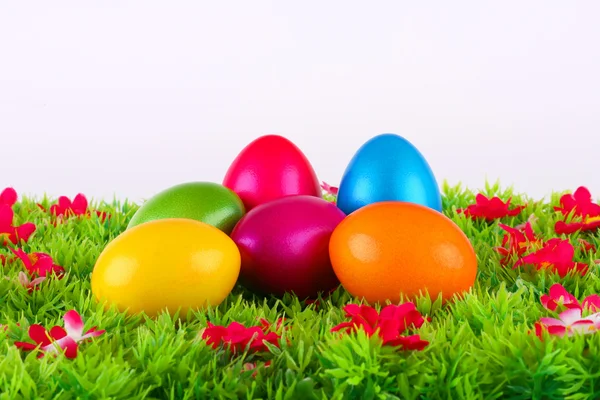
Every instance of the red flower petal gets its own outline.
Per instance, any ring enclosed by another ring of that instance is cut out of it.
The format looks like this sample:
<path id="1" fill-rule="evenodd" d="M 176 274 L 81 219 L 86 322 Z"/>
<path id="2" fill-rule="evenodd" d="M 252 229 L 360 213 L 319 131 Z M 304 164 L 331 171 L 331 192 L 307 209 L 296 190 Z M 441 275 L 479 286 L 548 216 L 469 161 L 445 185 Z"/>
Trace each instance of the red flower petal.
<path id="1" fill-rule="evenodd" d="M 26 269 L 31 272 L 33 268 L 31 261 L 28 255 L 21 249 L 16 249 L 10 248 L 10 251 L 18 257 L 23 263 Z"/>
<path id="2" fill-rule="evenodd" d="M 49 334 L 44 327 L 38 324 L 34 324 L 30 326 L 28 331 L 30 338 L 38 344 L 45 346 L 51 343 L 51 340 Z"/>
<path id="3" fill-rule="evenodd" d="M 591 294 L 593 295 L 588 296 L 583 300 L 582 305 L 583 308 L 587 308 L 592 311 L 600 311 L 600 296 L 596 294 Z"/>
<path id="4" fill-rule="evenodd" d="M 557 221 L 555 224 L 555 230 L 556 234 L 569 234 L 574 233 L 582 229 L 584 225 L 584 224 L 580 222 L 570 223 L 566 223 L 563 221 Z"/>
<path id="5" fill-rule="evenodd" d="M 106 333 L 106 330 L 98 330 L 97 327 L 93 327 L 85 333 L 82 337 L 82 339 L 87 339 L 92 337 L 96 337 Z"/>
<path id="6" fill-rule="evenodd" d="M 227 335 L 227 329 L 222 326 L 216 326 L 209 322 L 207 323 L 208 327 L 205 328 L 202 334 L 202 338 L 206 340 L 207 344 L 211 345 L 215 349 L 219 346 L 222 341 L 223 337 Z"/>
<path id="7" fill-rule="evenodd" d="M 543 333 L 546 329 L 544 325 L 538 322 L 536 322 L 534 326 L 535 330 L 535 334 L 541 339 L 543 338 Z"/>
<path id="8" fill-rule="evenodd" d="M 409 336 L 401 336 L 392 341 L 385 343 L 392 346 L 401 346 L 405 350 L 421 350 L 425 348 L 429 343 L 429 342 L 421 339 L 419 335 L 413 335 Z"/>
<path id="9" fill-rule="evenodd" d="M 3 190 L 0 194 L 0 204 L 4 204 L 9 206 L 13 206 L 17 201 L 18 197 L 17 193 L 13 188 L 9 187 Z"/>
<path id="10" fill-rule="evenodd" d="M 15 232 L 16 234 L 17 241 L 22 240 L 25 242 L 27 242 L 32 234 L 34 233 L 36 229 L 36 225 L 32 223 L 26 223 L 22 225 L 18 227 L 17 227 Z"/>
<path id="11" fill-rule="evenodd" d="M 363 326 L 363 327 L 367 333 L 372 334 L 376 327 L 379 316 L 376 310 L 370 306 L 364 305 L 359 306 L 354 304 L 350 304 L 346 306 L 342 309 L 346 312 L 346 317 L 352 317 L 353 321 L 356 324 Z"/>
<path id="12" fill-rule="evenodd" d="M 66 212 L 72 208 L 72 203 L 70 199 L 68 197 L 64 196 L 60 196 L 58 199 L 58 207 L 64 212 Z"/>
<path id="13" fill-rule="evenodd" d="M 61 327 L 59 326 L 55 326 L 51 328 L 49 333 L 53 340 L 58 340 L 63 338 L 67 336 L 67 332 Z"/>
<path id="14" fill-rule="evenodd" d="M 566 332 L 566 327 L 564 326 L 549 326 L 548 325 L 547 330 L 549 334 L 562 337 Z"/>
<path id="15" fill-rule="evenodd" d="M 518 206 L 512 209 L 509 209 L 511 199 L 508 199 L 506 203 L 496 196 L 490 199 L 480 193 L 476 195 L 476 202 L 474 205 L 470 205 L 464 210 L 460 209 L 456 211 L 462 212 L 467 216 L 477 219 L 482 219 L 490 221 L 508 216 L 517 216 L 524 208 L 524 206 Z"/>
<path id="16" fill-rule="evenodd" d="M 12 230 L 12 225 L 14 217 L 14 212 L 11 207 L 5 204 L 0 204 L 0 233 L 4 232 L 8 232 Z"/>
<path id="17" fill-rule="evenodd" d="M 72 359 L 76 358 L 78 351 L 78 346 L 77 342 L 70 337 L 66 337 L 62 340 L 61 347 L 64 351 L 67 358 Z"/>
<path id="18" fill-rule="evenodd" d="M 349 331 L 354 330 L 355 326 L 356 325 L 352 322 L 344 322 L 334 326 L 331 330 L 331 332 L 337 332 L 335 331 L 345 330 Z"/>
<path id="19" fill-rule="evenodd" d="M 14 345 L 18 348 L 20 348 L 26 351 L 28 351 L 35 350 L 38 346 L 40 344 L 34 344 L 27 342 L 15 342 Z"/>
<path id="20" fill-rule="evenodd" d="M 83 215 L 87 212 L 88 204 L 87 198 L 84 195 L 80 193 L 75 197 L 71 206 L 72 209 L 76 216 L 77 215 Z"/>
<path id="21" fill-rule="evenodd" d="M 556 283 L 550 287 L 549 294 L 548 296 L 544 295 L 541 296 L 541 301 L 544 307 L 552 311 L 556 310 L 559 303 L 562 304 L 568 308 L 579 308 L 581 307 L 577 299 L 571 294 L 560 284 Z"/>

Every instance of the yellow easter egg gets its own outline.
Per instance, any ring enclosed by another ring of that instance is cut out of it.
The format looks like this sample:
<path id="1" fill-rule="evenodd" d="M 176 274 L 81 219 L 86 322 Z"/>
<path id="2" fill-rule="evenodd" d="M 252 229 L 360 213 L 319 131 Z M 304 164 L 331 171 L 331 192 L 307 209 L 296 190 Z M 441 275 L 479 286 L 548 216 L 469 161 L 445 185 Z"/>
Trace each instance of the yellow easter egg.
<path id="1" fill-rule="evenodd" d="M 235 243 L 222 231 L 205 223 L 189 219 L 172 218 L 156 220 L 138 225 L 125 231 L 108 244 L 99 257 L 93 270 L 91 281 L 92 292 L 96 299 L 107 306 L 116 305 L 121 312 L 127 310 L 130 315 L 143 312 L 152 317 L 165 310 L 172 314 L 179 309 L 183 318 L 190 309 L 198 309 L 205 306 L 215 306 L 221 303 L 231 292 L 238 278 L 241 260 L 239 251 Z"/>

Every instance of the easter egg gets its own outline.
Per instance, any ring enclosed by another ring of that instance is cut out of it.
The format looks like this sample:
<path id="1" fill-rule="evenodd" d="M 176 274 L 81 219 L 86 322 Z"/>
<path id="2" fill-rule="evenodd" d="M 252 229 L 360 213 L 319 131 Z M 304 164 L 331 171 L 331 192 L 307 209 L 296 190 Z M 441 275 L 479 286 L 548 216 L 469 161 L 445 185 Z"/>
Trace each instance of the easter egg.
<path id="1" fill-rule="evenodd" d="M 235 159 L 226 173 L 223 184 L 239 195 L 248 211 L 258 205 L 283 197 L 291 195 L 309 195 L 318 197 L 322 195 L 320 185 L 312 166 L 299 148 L 286 138 L 278 135 L 266 135 L 256 139 L 245 147 Z"/>
<path id="2" fill-rule="evenodd" d="M 128 229 L 153 220 L 169 218 L 188 218 L 209 224 L 229 234 L 235 225 L 244 214 L 245 210 L 242 201 L 234 192 L 220 184 L 209 182 L 190 182 L 177 185 L 167 189 L 157 194 L 144 203 L 133 216 L 128 225 Z"/>
<path id="3" fill-rule="evenodd" d="M 361 146 L 352 158 L 343 175 L 339 188 L 337 199 L 337 206 L 347 214 L 369 204 L 384 201 L 403 201 L 423 205 L 438 211 L 442 210 L 441 196 L 437 182 L 429 165 L 420 152 L 407 140 L 400 136 L 393 134 L 383 134 L 374 137 Z"/>
<path id="4" fill-rule="evenodd" d="M 172 314 L 179 308 L 183 319 L 189 310 L 196 310 L 206 306 L 216 306 L 226 298 L 236 283 L 240 269 L 240 255 L 236 245 L 224 232 L 210 225 L 190 219 L 160 219 L 141 224 L 123 232 L 108 244 L 99 257 L 94 267 L 91 279 L 91 287 L 94 297 L 108 306 L 115 305 L 121 312 L 126 310 L 131 314 L 143 312 L 152 317 L 165 310 Z"/>
<path id="5" fill-rule="evenodd" d="M 429 208 L 418 204 L 392 201 L 370 204 L 354 212 L 338 225 L 332 234 L 329 247 L 332 266 L 343 287 L 354 296 L 365 299 L 369 302 L 383 302 L 387 300 L 397 304 L 403 294 L 405 299 L 413 299 L 421 293 L 436 299 L 441 292 L 443 301 L 470 289 L 474 283 L 477 272 L 477 261 L 475 252 L 468 238 L 454 222 L 442 214 Z"/>
<path id="6" fill-rule="evenodd" d="M 313 196 L 301 195 L 281 198 L 258 206 L 251 210 L 239 221 L 231 235 L 240 250 L 241 258 L 240 284 L 259 294 L 281 296 L 288 292 L 293 292 L 300 298 L 315 297 L 320 292 L 325 292 L 337 287 L 339 283 L 330 263 L 328 247 L 331 234 L 336 226 L 344 219 L 345 215 L 334 204 Z"/>

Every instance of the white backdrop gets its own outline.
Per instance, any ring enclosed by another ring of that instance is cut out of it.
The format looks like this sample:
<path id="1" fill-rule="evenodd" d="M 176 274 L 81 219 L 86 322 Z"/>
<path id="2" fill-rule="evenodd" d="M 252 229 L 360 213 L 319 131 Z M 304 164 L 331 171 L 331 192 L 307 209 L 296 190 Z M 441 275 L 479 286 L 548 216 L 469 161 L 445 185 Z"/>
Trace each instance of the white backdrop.
<path id="1" fill-rule="evenodd" d="M 7 1 L 0 4 L 0 187 L 12 185 L 22 194 L 74 195 L 80 191 L 94 198 L 127 197 L 137 201 L 172 185 L 191 180 L 221 181 L 230 162 L 246 143 L 263 134 L 279 133 L 293 140 L 310 159 L 320 178 L 337 186 L 348 161 L 362 143 L 378 133 L 393 132 L 405 136 L 425 154 L 439 180 L 460 181 L 477 190 L 487 178 L 539 197 L 553 190 L 572 190 L 586 184 L 600 198 L 600 39 L 600 2 L 528 1 L 479 2 L 317 1 L 290 2 L 272 1 L 58 1 Z"/>

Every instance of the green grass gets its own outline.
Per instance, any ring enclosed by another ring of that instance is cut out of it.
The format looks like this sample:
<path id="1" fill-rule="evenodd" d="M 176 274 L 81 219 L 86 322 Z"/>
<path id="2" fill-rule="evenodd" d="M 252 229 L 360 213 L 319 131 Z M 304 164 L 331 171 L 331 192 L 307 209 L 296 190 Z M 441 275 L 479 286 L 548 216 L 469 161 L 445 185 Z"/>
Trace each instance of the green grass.
<path id="1" fill-rule="evenodd" d="M 496 223 L 476 222 L 456 213 L 456 209 L 474 202 L 475 193 L 465 189 L 443 185 L 443 210 L 470 238 L 478 256 L 479 267 L 476 285 L 464 298 L 447 305 L 422 297 L 415 302 L 419 311 L 432 319 L 418 331 L 431 344 L 420 352 L 400 352 L 360 333 L 340 337 L 329 329 L 346 320 L 341 307 L 356 300 L 340 288 L 318 306 L 308 305 L 289 295 L 281 299 L 256 297 L 238 288 L 218 307 L 195 312 L 184 324 L 177 317 L 164 314 L 155 319 L 127 315 L 100 307 L 90 293 L 90 276 L 96 259 L 107 243 L 123 231 L 138 206 L 127 202 L 92 204 L 93 208 L 109 212 L 113 216 L 103 224 L 98 218 L 72 219 L 56 226 L 48 224 L 49 216 L 34 205 L 42 199 L 24 199 L 15 206 L 18 223 L 33 221 L 39 228 L 23 250 L 47 252 L 68 271 L 64 279 L 44 282 L 42 289 L 30 294 L 15 281 L 22 266 L 16 262 L 3 268 L 4 279 L 0 279 L 1 323 L 9 328 L 0 332 L 0 399 L 99 399 L 197 399 L 212 398 L 235 399 L 269 398 L 278 399 L 593 399 L 600 398 L 600 334 L 560 338 L 554 337 L 542 341 L 529 332 L 540 317 L 552 315 L 538 301 L 554 282 L 560 282 L 580 300 L 590 293 L 600 293 L 600 281 L 595 260 L 600 254 L 576 253 L 577 260 L 591 264 L 588 275 L 562 278 L 547 272 L 532 273 L 502 268 L 493 247 L 500 245 L 503 233 Z M 62 315 L 72 307 L 82 315 L 87 329 L 96 325 L 108 333 L 80 345 L 78 358 L 71 360 L 62 356 L 38 358 L 36 352 L 24 352 L 13 345 L 15 341 L 28 341 L 27 327 L 35 322 L 45 326 L 62 325 Z M 225 350 L 214 350 L 197 336 L 208 321 L 223 326 L 235 320 L 248 326 L 260 324 L 256 317 L 263 317 L 272 322 L 285 315 L 285 329 L 279 347 L 266 354 L 244 354 L 233 356 Z M 500 220 L 512 226 L 525 221 L 532 213 L 539 217 L 533 229 L 545 238 L 555 237 L 553 226 L 559 217 L 551 207 L 558 204 L 559 192 L 543 203 L 495 185 L 483 187 L 481 193 L 513 199 L 513 204 L 530 204 L 518 217 Z M 570 238 L 582 237 L 597 246 L 600 242 L 597 234 L 575 235 Z M 260 365 L 255 371 L 244 371 L 245 362 Z M 43 205 L 48 206 L 51 199 L 43 198 Z M 272 364 L 267 368 L 262 364 L 269 359 Z M 9 254 L 6 249 L 0 248 L 0 254 Z"/>

